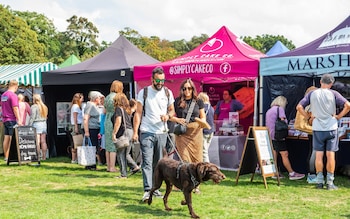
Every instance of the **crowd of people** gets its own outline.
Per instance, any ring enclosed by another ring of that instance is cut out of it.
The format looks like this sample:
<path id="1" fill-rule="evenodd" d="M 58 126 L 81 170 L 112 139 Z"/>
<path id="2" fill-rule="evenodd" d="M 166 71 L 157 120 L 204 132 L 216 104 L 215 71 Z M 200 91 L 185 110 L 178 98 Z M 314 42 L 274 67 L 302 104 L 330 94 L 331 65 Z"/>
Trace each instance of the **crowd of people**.
<path id="1" fill-rule="evenodd" d="M 9 156 L 10 147 L 14 130 L 16 126 L 28 125 L 36 128 L 36 142 L 37 152 L 40 160 L 46 160 L 47 154 L 47 145 L 46 141 L 47 127 L 47 123 L 48 107 L 44 103 L 41 98 L 41 94 L 33 94 L 33 102 L 31 106 L 29 104 L 29 99 L 21 93 L 17 95 L 16 93 L 18 89 L 18 82 L 15 80 L 11 80 L 8 85 L 8 89 L 1 96 L 1 118 L 3 133 L 3 142 L 4 160 L 7 161 Z"/>
<path id="2" fill-rule="evenodd" d="M 136 99 L 128 99 L 124 92 L 123 83 L 117 80 L 112 82 L 109 95 L 105 96 L 100 91 L 89 91 L 88 100 L 84 105 L 84 95 L 80 93 L 74 93 L 70 107 L 71 135 L 84 135 L 84 138 L 90 138 L 92 145 L 96 147 L 96 158 L 99 165 L 107 164 L 106 172 L 118 172 L 116 167 L 118 163 L 120 175 L 115 178 L 128 178 L 128 168 L 130 175 L 142 171 L 144 193 L 141 201 L 148 201 L 154 178 L 153 173 L 156 163 L 171 151 L 176 152 L 173 158 L 186 162 L 210 162 L 208 151 L 214 132 L 214 120 L 228 118 L 230 112 L 237 112 L 243 108 L 242 103 L 234 99 L 229 90 L 223 90 L 223 100 L 218 102 L 214 109 L 211 105 L 208 95 L 203 92 L 197 93 L 196 87 L 191 79 L 184 80 L 179 87 L 179 94 L 176 98 L 170 89 L 164 86 L 165 75 L 162 67 L 157 67 L 152 72 L 151 84 L 140 90 Z M 318 188 L 323 188 L 324 184 L 323 167 L 323 155 L 325 150 L 327 158 L 326 184 L 328 189 L 337 189 L 334 183 L 335 153 L 338 149 L 337 136 L 337 120 L 346 114 L 350 109 L 350 103 L 337 92 L 330 89 L 335 79 L 328 74 L 321 77 L 321 88 L 312 90 L 302 99 L 297 107 L 298 112 L 304 116 L 309 117 L 304 107 L 310 106 L 312 113 L 312 118 L 306 118 L 313 121 L 313 151 L 315 151 L 315 162 Z M 10 80 L 8 89 L 1 97 L 1 111 L 4 134 L 3 144 L 5 161 L 8 159 L 10 143 L 15 126 L 30 125 L 36 128 L 37 138 L 37 149 L 42 161 L 46 159 L 47 147 L 46 141 L 48 108 L 42 100 L 40 94 L 33 94 L 33 102 L 31 106 L 26 102 L 23 94 L 15 95 L 18 88 L 18 82 Z M 288 100 L 282 96 L 278 96 L 273 101 L 270 108 L 266 114 L 266 123 L 272 140 L 274 161 L 281 155 L 283 165 L 287 171 L 290 180 L 302 179 L 305 175 L 294 171 L 289 160 L 285 139 L 279 140 L 274 139 L 274 125 L 277 115 L 287 123 L 285 108 Z M 184 133 L 171 137 L 168 130 L 171 125 L 182 125 L 186 127 Z M 115 142 L 125 132 L 130 144 L 126 148 L 117 149 Z M 141 161 L 139 165 L 131 155 L 137 142 L 140 146 Z M 76 148 L 72 148 L 72 163 L 77 164 L 77 153 Z M 343 106 L 343 110 L 336 116 L 335 105 Z M 96 165 L 84 167 L 90 170 L 96 170 Z M 161 192 L 156 190 L 154 196 L 162 196 Z M 194 192 L 200 192 L 198 186 Z"/>

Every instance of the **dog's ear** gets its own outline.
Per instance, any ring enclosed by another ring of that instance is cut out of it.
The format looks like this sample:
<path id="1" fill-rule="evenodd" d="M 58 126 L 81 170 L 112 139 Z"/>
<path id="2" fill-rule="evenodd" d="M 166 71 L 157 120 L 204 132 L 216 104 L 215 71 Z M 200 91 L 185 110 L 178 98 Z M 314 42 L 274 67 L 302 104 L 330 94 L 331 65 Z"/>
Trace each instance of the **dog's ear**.
<path id="1" fill-rule="evenodd" d="M 208 169 L 206 163 L 200 162 L 202 163 L 198 163 L 197 166 L 197 174 L 200 180 L 201 182 L 202 180 L 206 175 L 207 169 Z"/>

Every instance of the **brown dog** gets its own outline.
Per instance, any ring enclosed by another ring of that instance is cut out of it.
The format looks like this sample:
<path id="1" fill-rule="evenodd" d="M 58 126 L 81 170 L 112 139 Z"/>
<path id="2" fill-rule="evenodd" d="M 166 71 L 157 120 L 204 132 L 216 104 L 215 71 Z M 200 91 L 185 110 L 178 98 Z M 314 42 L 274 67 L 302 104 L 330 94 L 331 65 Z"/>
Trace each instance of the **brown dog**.
<path id="1" fill-rule="evenodd" d="M 172 210 L 168 205 L 168 197 L 171 191 L 173 185 L 182 190 L 185 198 L 186 199 L 181 202 L 182 206 L 187 204 L 190 214 L 192 218 L 199 218 L 199 216 L 194 213 L 192 206 L 192 190 L 198 186 L 201 182 L 211 180 L 216 184 L 221 182 L 221 180 L 225 179 L 225 176 L 219 169 L 215 164 L 205 162 L 195 163 L 182 163 L 178 161 L 168 158 L 162 158 L 158 163 L 155 169 L 154 176 L 154 186 L 150 192 L 150 196 L 148 200 L 149 206 L 152 202 L 152 196 L 153 192 L 161 187 L 163 180 L 166 184 L 166 192 L 163 199 L 165 210 L 169 211 Z"/>

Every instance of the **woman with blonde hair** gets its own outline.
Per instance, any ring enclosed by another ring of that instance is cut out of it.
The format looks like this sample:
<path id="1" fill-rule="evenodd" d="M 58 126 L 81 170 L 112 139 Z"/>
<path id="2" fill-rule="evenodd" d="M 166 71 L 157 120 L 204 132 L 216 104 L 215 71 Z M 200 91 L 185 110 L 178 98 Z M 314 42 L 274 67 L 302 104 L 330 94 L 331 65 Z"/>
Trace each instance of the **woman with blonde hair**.
<path id="1" fill-rule="evenodd" d="M 23 125 L 28 125 L 28 123 L 27 119 L 29 116 L 30 118 L 31 110 L 30 105 L 25 101 L 25 97 L 22 93 L 18 94 L 19 108 L 19 113 L 22 126 Z M 28 117 L 26 116 L 28 115 Z"/>
<path id="2" fill-rule="evenodd" d="M 113 118 L 112 119 L 114 122 L 113 126 L 114 126 L 112 134 L 112 141 L 115 142 L 117 138 L 118 138 L 124 134 L 125 131 L 129 139 L 130 142 L 133 135 L 133 133 L 131 121 L 131 110 L 130 106 L 129 101 L 124 93 L 117 93 L 114 98 L 115 113 Z M 127 147 L 125 148 L 119 149 L 117 152 L 117 156 L 118 162 L 120 169 L 120 173 L 121 175 L 117 178 L 126 178 L 127 176 Z M 110 164 L 110 168 L 113 168 L 113 163 Z M 137 165 L 135 164 L 134 168 L 137 168 Z M 129 146 L 130 148 L 130 143 Z"/>
<path id="3" fill-rule="evenodd" d="M 287 99 L 283 96 L 278 96 L 272 101 L 270 109 L 266 112 L 266 126 L 268 127 L 273 146 L 273 154 L 275 162 L 277 162 L 277 157 L 279 152 L 282 158 L 282 163 L 289 173 L 289 179 L 292 180 L 296 180 L 304 178 L 305 175 L 303 174 L 298 173 L 293 170 L 288 157 L 288 152 L 286 144 L 285 139 L 281 140 L 275 140 L 274 136 L 275 134 L 275 123 L 277 119 L 277 113 L 279 117 L 279 118 L 284 121 L 288 124 L 285 113 L 285 109 L 287 104 Z"/>
<path id="4" fill-rule="evenodd" d="M 211 143 L 214 131 L 214 109 L 211 105 L 210 103 L 209 96 L 206 94 L 208 93 L 200 92 L 198 95 L 198 99 L 199 99 L 203 100 L 204 106 L 204 111 L 206 115 L 206 119 L 207 123 L 212 127 L 210 129 L 204 128 L 203 129 L 203 162 L 210 162 L 208 152 L 210 144 Z"/>
<path id="5" fill-rule="evenodd" d="M 47 128 L 47 124 L 48 108 L 43 102 L 41 98 L 40 94 L 34 94 L 33 97 L 33 104 L 31 107 L 31 114 L 29 122 L 29 126 L 30 125 L 37 129 L 36 130 L 37 138 L 36 136 L 37 146 L 37 150 L 39 156 L 40 154 L 40 148 L 41 150 L 41 160 L 46 160 L 47 146 L 46 140 Z"/>
<path id="6" fill-rule="evenodd" d="M 108 172 L 116 172 L 115 166 L 116 156 L 116 150 L 113 142 L 112 141 L 112 137 L 113 125 L 111 121 L 112 115 L 114 114 L 115 110 L 114 102 L 114 98 L 117 93 L 123 93 L 123 85 L 122 81 L 114 80 L 111 85 L 110 89 L 110 93 L 106 96 L 104 102 L 105 114 L 104 132 L 105 130 L 105 143 L 107 171 Z"/>
<path id="7" fill-rule="evenodd" d="M 70 111 L 70 119 L 72 127 L 72 135 L 84 134 L 83 133 L 83 131 L 82 127 L 83 121 L 82 104 L 84 100 L 84 97 L 82 93 L 75 93 L 72 99 Z M 75 163 L 74 164 L 78 163 L 77 158 L 77 150 L 75 146 L 71 149 L 72 154 L 72 158 L 71 163 Z"/>

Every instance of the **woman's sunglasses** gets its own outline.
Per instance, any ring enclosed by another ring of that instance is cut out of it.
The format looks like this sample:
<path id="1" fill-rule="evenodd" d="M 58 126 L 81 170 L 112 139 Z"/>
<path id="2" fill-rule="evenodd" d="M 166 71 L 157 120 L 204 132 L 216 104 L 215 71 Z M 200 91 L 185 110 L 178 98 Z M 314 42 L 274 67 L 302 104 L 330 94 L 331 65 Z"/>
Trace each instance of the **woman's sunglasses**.
<path id="1" fill-rule="evenodd" d="M 183 87 L 182 90 L 184 91 L 189 90 L 187 91 L 192 91 L 193 88 L 191 87 Z"/>

